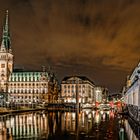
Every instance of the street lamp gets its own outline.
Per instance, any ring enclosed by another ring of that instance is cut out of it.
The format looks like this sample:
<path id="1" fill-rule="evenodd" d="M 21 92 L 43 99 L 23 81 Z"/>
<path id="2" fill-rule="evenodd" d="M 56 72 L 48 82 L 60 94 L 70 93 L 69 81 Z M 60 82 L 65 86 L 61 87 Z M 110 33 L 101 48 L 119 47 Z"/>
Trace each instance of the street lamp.
<path id="1" fill-rule="evenodd" d="M 79 84 L 79 80 L 77 78 L 76 81 L 76 106 L 79 111 L 79 86 L 78 88 Z"/>

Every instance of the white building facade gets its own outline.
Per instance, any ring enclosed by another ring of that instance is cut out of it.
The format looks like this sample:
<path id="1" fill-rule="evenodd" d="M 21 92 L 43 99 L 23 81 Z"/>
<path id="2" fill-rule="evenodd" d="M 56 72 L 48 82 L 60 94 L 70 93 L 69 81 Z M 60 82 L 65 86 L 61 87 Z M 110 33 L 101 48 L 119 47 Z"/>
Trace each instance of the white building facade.
<path id="1" fill-rule="evenodd" d="M 139 122 L 140 122 L 140 63 L 139 63 L 134 70 L 127 80 L 127 85 L 124 92 L 124 100 L 128 108 L 129 113 L 134 119 L 135 120 Z"/>
<path id="2" fill-rule="evenodd" d="M 78 95 L 78 99 L 79 103 L 93 103 L 94 99 L 94 88 L 95 86 L 93 82 L 86 77 L 82 76 L 70 76 L 66 77 L 62 80 L 61 85 L 61 96 L 64 101 L 65 102 L 72 103 L 76 103 L 77 97 Z"/>
<path id="3" fill-rule="evenodd" d="M 8 85 L 8 93 L 10 93 L 10 98 L 12 102 L 41 102 L 43 100 L 42 95 L 43 94 L 47 94 L 48 92 L 48 73 L 46 72 L 14 72 L 10 75 Z"/>

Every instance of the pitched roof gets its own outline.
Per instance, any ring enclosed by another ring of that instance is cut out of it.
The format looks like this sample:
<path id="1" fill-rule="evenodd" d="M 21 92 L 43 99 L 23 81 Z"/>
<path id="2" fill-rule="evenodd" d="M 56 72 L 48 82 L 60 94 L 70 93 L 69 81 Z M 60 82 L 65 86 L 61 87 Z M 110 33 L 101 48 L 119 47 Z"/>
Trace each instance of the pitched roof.
<path id="1" fill-rule="evenodd" d="M 90 80 L 90 79 L 85 76 L 67 76 L 63 78 L 62 81 L 65 81 L 73 77 L 75 77 L 76 79 L 76 77 L 80 79 L 86 81 L 90 81 L 93 85 L 94 83 L 94 82 Z"/>

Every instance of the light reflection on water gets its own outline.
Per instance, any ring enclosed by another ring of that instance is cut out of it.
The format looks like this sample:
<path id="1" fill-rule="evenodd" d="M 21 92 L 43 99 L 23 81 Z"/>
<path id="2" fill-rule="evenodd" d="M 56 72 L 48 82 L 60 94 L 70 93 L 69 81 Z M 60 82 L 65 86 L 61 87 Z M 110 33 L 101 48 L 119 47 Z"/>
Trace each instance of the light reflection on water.
<path id="1" fill-rule="evenodd" d="M 118 140 L 119 134 L 119 125 L 117 116 L 113 110 L 111 111 L 100 111 L 88 110 L 84 110 L 80 112 L 36 112 L 23 114 L 19 114 L 6 116 L 0 116 L 0 140 L 7 140 L 32 139 L 30 140 L 45 139 L 77 139 L 109 139 Z M 134 139 L 134 135 L 129 132 L 132 130 L 128 123 L 127 119 L 124 124 L 126 129 L 129 133 L 131 135 L 128 137 L 133 137 L 134 140 L 138 139 Z"/>

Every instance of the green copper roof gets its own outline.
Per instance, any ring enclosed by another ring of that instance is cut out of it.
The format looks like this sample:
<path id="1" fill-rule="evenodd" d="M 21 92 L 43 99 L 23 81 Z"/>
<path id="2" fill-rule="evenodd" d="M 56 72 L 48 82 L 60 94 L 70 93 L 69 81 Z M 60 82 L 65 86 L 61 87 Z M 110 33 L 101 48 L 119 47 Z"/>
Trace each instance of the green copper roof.
<path id="1" fill-rule="evenodd" d="M 16 81 L 23 82 L 21 81 L 25 82 L 38 81 L 39 81 L 40 78 L 42 74 L 42 72 L 14 72 L 10 75 L 9 80 L 10 81 L 18 82 Z M 46 78 L 48 78 L 48 74 L 46 71 L 45 74 Z"/>

